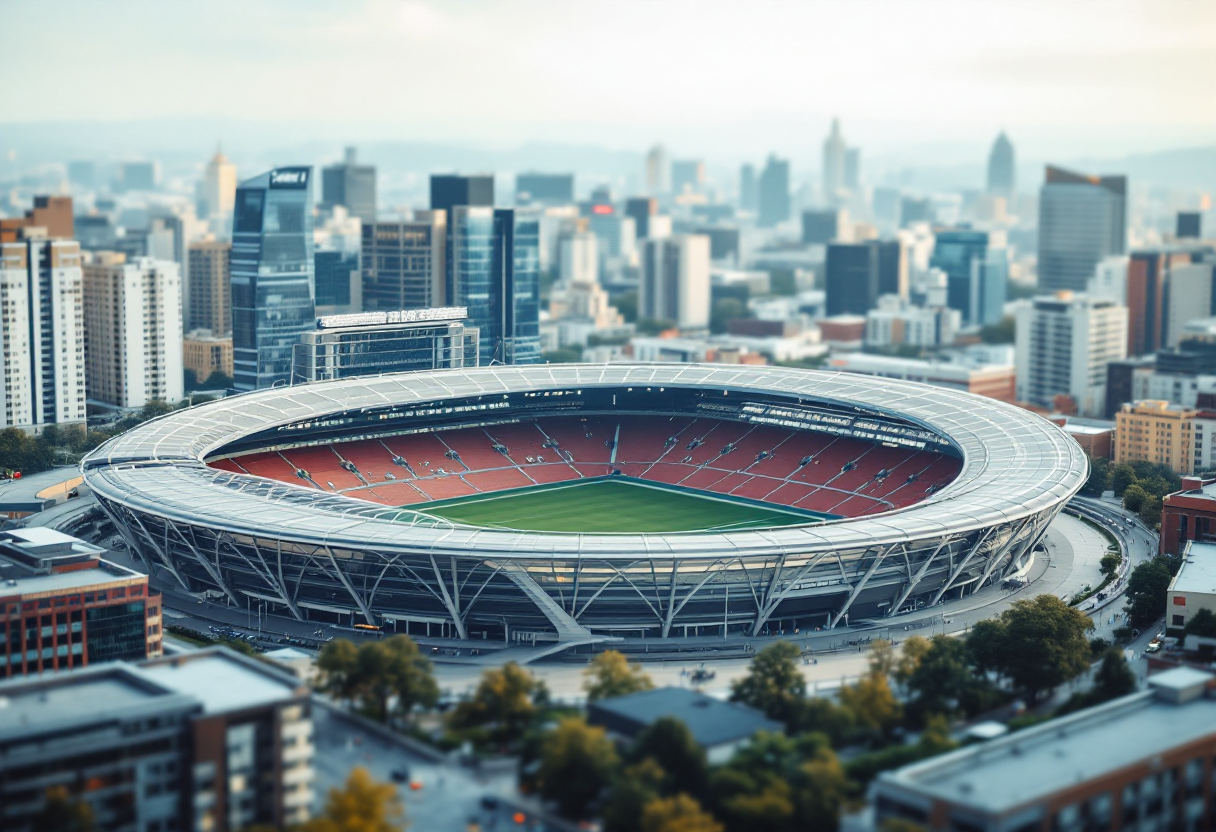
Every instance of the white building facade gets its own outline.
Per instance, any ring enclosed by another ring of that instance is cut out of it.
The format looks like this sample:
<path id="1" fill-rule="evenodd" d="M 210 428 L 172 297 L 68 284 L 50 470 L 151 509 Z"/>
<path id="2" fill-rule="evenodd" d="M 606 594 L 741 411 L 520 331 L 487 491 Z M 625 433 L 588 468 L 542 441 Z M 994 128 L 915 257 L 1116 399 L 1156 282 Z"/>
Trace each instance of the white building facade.
<path id="1" fill-rule="evenodd" d="M 645 319 L 668 320 L 675 322 L 681 329 L 699 329 L 708 327 L 710 314 L 710 239 L 702 235 L 681 235 L 665 239 L 645 241 L 642 251 L 641 277 L 639 291 L 639 317 Z"/>
<path id="2" fill-rule="evenodd" d="M 153 400 L 176 402 L 183 397 L 183 350 L 182 287 L 180 268 L 176 263 L 146 257 L 125 263 L 121 256 L 102 253 L 84 267 L 85 322 L 89 345 L 86 360 L 89 397 L 93 402 L 125 409 L 139 408 Z"/>

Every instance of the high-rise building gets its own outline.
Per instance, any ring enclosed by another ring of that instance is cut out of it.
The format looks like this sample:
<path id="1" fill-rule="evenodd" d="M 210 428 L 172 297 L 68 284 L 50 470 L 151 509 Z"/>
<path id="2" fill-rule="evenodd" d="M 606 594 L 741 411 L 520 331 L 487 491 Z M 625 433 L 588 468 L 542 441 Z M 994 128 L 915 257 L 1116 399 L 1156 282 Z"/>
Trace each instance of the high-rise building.
<path id="1" fill-rule="evenodd" d="M 761 174 L 758 185 L 759 206 L 758 215 L 758 225 L 763 228 L 772 228 L 788 220 L 790 216 L 790 207 L 789 162 L 771 154 Z"/>
<path id="2" fill-rule="evenodd" d="M 1125 255 L 1112 255 L 1099 262 L 1095 268 L 1094 274 L 1087 286 L 1086 294 L 1092 297 L 1111 300 L 1121 305 L 1127 305 L 1128 297 L 1128 283 L 1129 257 Z"/>
<path id="3" fill-rule="evenodd" d="M 847 148 L 841 132 L 839 118 L 833 118 L 830 134 L 823 144 L 822 159 L 822 177 L 824 197 L 829 203 L 834 200 L 838 192 L 846 187 L 846 160 Z"/>
<path id="4" fill-rule="evenodd" d="M 806 210 L 802 212 L 802 243 L 807 244 L 827 244 L 833 242 L 849 242 L 841 235 L 848 223 L 848 212 L 844 209 L 825 209 L 821 210 Z"/>
<path id="5" fill-rule="evenodd" d="M 1187 239 L 1192 238 L 1197 239 L 1202 236 L 1202 213 L 1195 211 L 1181 211 L 1177 213 L 1176 222 L 1176 229 L 1175 236 L 1180 239 Z"/>
<path id="6" fill-rule="evenodd" d="M 335 314 L 352 313 L 362 309 L 362 280 L 359 252 L 328 249 L 314 251 L 315 301 L 318 314 Z"/>
<path id="7" fill-rule="evenodd" d="M 230 228 L 235 198 L 237 179 L 236 168 L 218 148 L 216 153 L 207 164 L 203 181 L 199 210 L 200 217 L 210 221 L 213 228 L 225 231 Z"/>
<path id="8" fill-rule="evenodd" d="M 1124 253 L 1126 243 L 1126 200 L 1127 182 L 1124 176 L 1088 176 L 1048 166 L 1039 199 L 1038 266 L 1038 286 L 1045 292 L 1064 290 L 1083 291 L 1094 272 L 1094 268 L 1103 258 Z"/>
<path id="9" fill-rule="evenodd" d="M 673 160 L 671 164 L 671 189 L 674 194 L 698 193 L 703 190 L 705 183 L 705 166 L 702 160 Z"/>
<path id="10" fill-rule="evenodd" d="M 963 228 L 937 230 L 935 237 L 935 247 L 929 266 L 943 270 L 947 276 L 947 306 L 962 313 L 964 325 L 986 325 L 996 323 L 1001 319 L 1006 298 L 1007 274 L 1007 258 L 1005 248 L 992 248 L 989 232 Z"/>
<path id="11" fill-rule="evenodd" d="M 449 228 L 452 224 L 452 209 L 458 206 L 492 207 L 494 203 L 494 177 L 490 175 L 479 175 L 465 176 L 453 174 L 449 175 L 430 175 L 430 209 L 446 211 Z"/>
<path id="12" fill-rule="evenodd" d="M 103 549 L 48 527 L 0 531 L 0 633 L 7 631 L 7 637 L 0 639 L 0 679 L 85 667 L 91 663 L 121 660 L 141 660 L 162 654 L 160 595 L 150 592 L 147 575 L 102 559 Z"/>
<path id="13" fill-rule="evenodd" d="M 759 194 L 756 170 L 753 164 L 748 163 L 741 166 L 740 174 L 740 207 L 743 211 L 754 212 L 758 210 L 759 202 Z"/>
<path id="14" fill-rule="evenodd" d="M 645 168 L 646 192 L 653 197 L 671 192 L 670 169 L 667 152 L 663 145 L 657 144 L 647 153 Z"/>
<path id="15" fill-rule="evenodd" d="M 1101 417 L 1104 413 L 1106 401 L 1107 364 L 1126 358 L 1127 309 L 1110 301 L 1062 292 L 1054 296 L 1040 296 L 1019 308 L 1016 315 L 1017 400 L 1051 408 L 1057 395 L 1066 395 L 1072 398 L 1080 415 Z"/>
<path id="16" fill-rule="evenodd" d="M 953 341 L 961 323 L 961 314 L 956 310 L 945 307 L 926 308 L 912 305 L 907 301 L 891 295 L 880 295 L 877 308 L 867 311 L 865 341 L 866 345 L 883 347 L 902 344 L 931 348 L 950 345 Z"/>
<path id="17" fill-rule="evenodd" d="M 355 147 L 347 147 L 343 162 L 323 168 L 321 208 L 327 211 L 338 205 L 345 207 L 351 216 L 356 217 L 364 223 L 375 222 L 377 209 L 377 193 L 376 168 L 371 165 L 361 165 L 357 163 L 357 153 Z"/>
<path id="18" fill-rule="evenodd" d="M 665 239 L 645 241 L 642 248 L 641 278 L 639 288 L 639 314 L 640 318 L 672 321 L 682 329 L 700 329 L 708 326 L 710 313 L 710 238 L 700 235 L 680 235 Z"/>
<path id="19" fill-rule="evenodd" d="M 584 229 L 577 229 L 561 236 L 559 242 L 558 279 L 561 284 L 582 283 L 598 284 L 598 238 L 592 231 Z"/>
<path id="20" fill-rule="evenodd" d="M 52 673 L 0 683 L 0 698 L 10 706 L 0 711 L 0 759 L 5 760 L 5 777 L 0 778 L 0 827 L 7 832 L 29 832 L 46 827 L 37 816 L 47 808 L 47 790 L 59 786 L 89 809 L 96 828 L 114 832 L 146 832 L 150 830 L 203 830 L 233 832 L 255 826 L 286 827 L 303 823 L 311 817 L 314 749 L 310 691 L 294 675 L 222 647 L 138 662 L 108 662 L 66 673 Z"/>
<path id="21" fill-rule="evenodd" d="M 1204 261 L 1203 262 L 1174 265 L 1170 270 L 1168 291 L 1167 342 L 1170 347 L 1176 347 L 1186 334 L 1186 326 L 1188 322 L 1216 316 L 1216 262 Z M 1211 370 L 1216 375 L 1216 365 Z"/>
<path id="22" fill-rule="evenodd" d="M 861 185 L 861 152 L 859 147 L 850 147 L 845 150 L 844 169 L 844 187 L 854 193 L 859 192 Z"/>
<path id="23" fill-rule="evenodd" d="M 158 165 L 151 161 L 133 161 L 120 164 L 118 171 L 117 191 L 149 191 L 155 189 L 158 176 Z"/>
<path id="24" fill-rule="evenodd" d="M 73 239 L 75 234 L 72 197 L 58 196 L 35 196 L 33 207 L 25 212 L 23 217 L 0 219 L 0 242 L 17 242 L 25 236 L 23 229 L 41 228 L 45 230 L 44 237 L 58 239 Z"/>
<path id="25" fill-rule="evenodd" d="M 214 374 L 221 374 L 231 379 L 233 371 L 232 335 L 216 336 L 204 329 L 188 332 L 183 338 L 183 369 L 194 374 L 195 383 L 203 384 Z"/>
<path id="26" fill-rule="evenodd" d="M 289 382 L 293 349 L 301 334 L 315 324 L 313 243 L 311 197 L 311 167 L 290 167 L 275 169 L 242 183 L 238 188 L 234 213 L 231 269 L 234 370 L 234 387 L 242 392 Z"/>
<path id="27" fill-rule="evenodd" d="M 228 242 L 206 240 L 192 243 L 187 250 L 186 283 L 183 293 L 183 327 L 186 332 L 197 330 L 208 330 L 213 336 L 220 337 L 230 336 L 232 331 L 232 317 L 231 264 L 232 244 Z"/>
<path id="28" fill-rule="evenodd" d="M 539 319 L 539 219 L 534 213 L 512 209 L 495 209 L 483 206 L 457 206 L 451 211 L 447 237 L 445 293 L 449 304 L 468 308 L 470 322 L 479 332 L 479 365 L 488 366 L 493 362 L 504 364 L 530 364 L 540 362 Z"/>
<path id="29" fill-rule="evenodd" d="M 296 350 L 293 372 L 293 384 L 389 373 L 478 367 L 478 330 L 467 324 L 467 311 L 464 307 L 446 308 L 346 314 L 318 317 L 315 329 L 304 333 Z"/>
<path id="30" fill-rule="evenodd" d="M 183 363 L 182 292 L 179 266 L 174 262 L 144 258 L 129 262 L 120 254 L 96 253 L 84 264 L 84 282 L 87 388 L 90 401 L 125 409 L 137 409 L 154 400 L 176 403 L 183 397 Z"/>
<path id="31" fill-rule="evenodd" d="M 412 220 L 401 222 L 380 222 L 362 225 L 362 301 L 365 311 L 390 311 L 439 307 L 445 304 L 445 272 L 447 217 L 444 211 L 416 211 Z"/>
<path id="32" fill-rule="evenodd" d="M 69 240 L 53 240 L 31 236 L 19 242 L 0 244 L 0 348 L 3 352 L 3 382 L 0 427 L 33 427 L 51 424 L 83 423 L 86 417 L 85 343 L 81 257 L 79 243 Z"/>
<path id="33" fill-rule="evenodd" d="M 1116 438 L 1114 460 L 1116 464 L 1128 462 L 1143 461 L 1164 465 L 1179 474 L 1186 475 L 1193 473 L 1193 420 L 1199 411 L 1163 400 L 1142 400 L 1124 404 L 1116 415 Z"/>
<path id="34" fill-rule="evenodd" d="M 574 174 L 521 173 L 516 176 L 515 200 L 517 205 L 562 205 L 574 203 Z"/>
<path id="35" fill-rule="evenodd" d="M 828 316 L 847 315 L 863 315 L 877 307 L 879 295 L 893 295 L 906 300 L 908 296 L 908 270 L 906 249 L 900 240 L 879 241 L 870 240 L 859 243 L 833 243 L 828 245 L 825 266 L 826 312 Z"/>
<path id="36" fill-rule="evenodd" d="M 1003 197 L 1008 201 L 1012 199 L 1016 193 L 1016 164 L 1014 146 L 1002 130 L 994 142 L 988 159 L 987 180 L 987 191 L 988 195 Z"/>
<path id="37" fill-rule="evenodd" d="M 626 200 L 624 212 L 626 216 L 633 218 L 635 223 L 635 232 L 637 239 L 644 239 L 650 236 L 650 223 L 652 218 L 658 215 L 658 199 L 651 197 L 643 197 L 639 198 L 630 198 Z"/>
<path id="38" fill-rule="evenodd" d="M 1170 275 L 1175 268 L 1191 264 L 1199 252 L 1189 247 L 1173 246 L 1167 248 L 1138 250 L 1130 254 L 1126 286 L 1126 304 L 1129 310 L 1128 355 L 1141 355 L 1153 353 L 1170 343 L 1168 306 Z M 1195 317 L 1206 317 L 1206 312 Z"/>

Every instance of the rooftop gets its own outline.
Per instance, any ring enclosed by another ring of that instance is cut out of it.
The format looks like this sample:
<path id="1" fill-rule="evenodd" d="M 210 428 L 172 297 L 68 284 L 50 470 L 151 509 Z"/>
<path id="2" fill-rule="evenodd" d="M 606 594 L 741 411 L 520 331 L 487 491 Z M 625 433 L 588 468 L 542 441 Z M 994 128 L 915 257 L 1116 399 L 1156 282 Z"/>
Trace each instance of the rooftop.
<path id="1" fill-rule="evenodd" d="M 152 660 L 141 665 L 141 671 L 153 680 L 169 689 L 193 696 L 201 702 L 205 713 L 212 714 L 266 706 L 294 699 L 298 694 L 300 683 L 296 678 L 261 662 L 224 648 L 212 648 L 180 655 Z"/>
<path id="2" fill-rule="evenodd" d="M 744 739 L 759 731 L 782 732 L 782 724 L 765 717 L 762 713 L 744 705 L 718 700 L 694 690 L 674 687 L 665 687 L 590 703 L 589 711 L 606 713 L 619 722 L 630 724 L 639 732 L 662 717 L 676 717 L 686 724 L 698 744 L 708 748 Z"/>
<path id="3" fill-rule="evenodd" d="M 63 593 L 100 585 L 144 579 L 145 575 L 116 563 L 98 559 L 95 567 L 53 574 L 38 574 L 15 566 L 0 555 L 0 597 L 37 595 L 47 593 Z"/>
<path id="4" fill-rule="evenodd" d="M 1153 690 L 1137 693 L 978 745 L 971 746 L 879 776 L 879 789 L 907 792 L 973 808 L 985 814 L 1003 813 L 1038 802 L 1068 787 L 1110 775 L 1126 767 L 1150 759 L 1202 737 L 1216 734 L 1216 701 L 1201 694 L 1216 676 L 1184 668 L 1157 674 L 1148 681 Z"/>
<path id="5" fill-rule="evenodd" d="M 1174 577 L 1168 590 L 1175 592 L 1183 592 L 1216 594 L 1216 544 L 1212 544 L 1193 541 L 1188 544 L 1184 560 L 1178 572 Z"/>

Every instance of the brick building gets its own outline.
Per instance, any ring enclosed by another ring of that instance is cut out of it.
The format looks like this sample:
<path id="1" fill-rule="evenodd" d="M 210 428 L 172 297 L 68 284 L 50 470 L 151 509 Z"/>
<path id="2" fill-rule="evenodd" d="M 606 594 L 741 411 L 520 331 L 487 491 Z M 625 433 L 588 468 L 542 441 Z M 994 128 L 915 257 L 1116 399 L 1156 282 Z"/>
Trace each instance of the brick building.
<path id="1" fill-rule="evenodd" d="M 1216 479 L 1202 479 L 1198 477 L 1183 477 L 1181 490 L 1165 497 L 1163 503 L 1160 536 L 1160 552 L 1164 554 L 1180 554 L 1188 541 L 1197 541 L 1201 543 L 1216 543 Z"/>
<path id="2" fill-rule="evenodd" d="M 33 528 L 0 532 L 0 679 L 80 667 L 102 661 L 145 659 L 162 654 L 160 595 L 150 594 L 147 576 L 100 558 L 102 549 L 51 529 Z"/>

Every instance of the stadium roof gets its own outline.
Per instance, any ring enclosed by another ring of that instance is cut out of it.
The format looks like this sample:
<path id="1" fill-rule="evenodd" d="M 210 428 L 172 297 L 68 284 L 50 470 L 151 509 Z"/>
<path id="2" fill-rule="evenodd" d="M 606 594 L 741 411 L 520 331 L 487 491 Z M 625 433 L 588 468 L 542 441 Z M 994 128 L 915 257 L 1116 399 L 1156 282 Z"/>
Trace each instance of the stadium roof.
<path id="1" fill-rule="evenodd" d="M 138 511 L 241 535 L 251 532 L 327 547 L 460 554 L 476 551 L 501 557 L 648 557 L 709 558 L 864 549 L 970 532 L 978 528 L 1028 518 L 1067 501 L 1086 480 L 1088 468 L 1083 451 L 1064 431 L 1037 415 L 994 400 L 914 383 L 852 374 L 750 366 L 678 364 L 558 364 L 396 374 L 257 391 L 172 413 L 113 438 L 83 460 L 86 482 L 98 495 Z M 209 468 L 202 461 L 243 437 L 281 426 L 363 408 L 539 390 L 646 385 L 782 395 L 805 402 L 821 402 L 904 419 L 950 438 L 963 455 L 963 467 L 954 481 L 915 505 L 878 515 L 802 526 L 718 532 L 643 534 L 532 533 L 462 526 L 408 509 L 389 509 L 357 499 Z"/>

